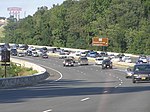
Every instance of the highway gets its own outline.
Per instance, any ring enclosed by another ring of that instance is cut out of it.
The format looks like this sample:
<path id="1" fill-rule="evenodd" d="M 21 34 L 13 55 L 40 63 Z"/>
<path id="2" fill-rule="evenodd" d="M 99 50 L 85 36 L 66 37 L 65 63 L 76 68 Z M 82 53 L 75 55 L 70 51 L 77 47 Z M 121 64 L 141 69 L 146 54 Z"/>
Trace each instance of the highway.
<path id="1" fill-rule="evenodd" d="M 99 66 L 91 64 L 84 66 L 79 66 L 77 65 L 73 67 L 63 67 L 62 60 L 55 57 L 51 57 L 48 59 L 43 59 L 40 57 L 20 57 L 20 59 L 24 59 L 37 64 L 46 68 L 50 75 L 48 79 L 33 86 L 27 87 L 14 88 L 6 89 L 0 89 L 0 112 L 150 112 L 150 83 L 141 83 L 133 84 L 131 79 L 126 79 L 124 70 L 115 67 L 111 70 L 112 69 L 102 70 Z"/>

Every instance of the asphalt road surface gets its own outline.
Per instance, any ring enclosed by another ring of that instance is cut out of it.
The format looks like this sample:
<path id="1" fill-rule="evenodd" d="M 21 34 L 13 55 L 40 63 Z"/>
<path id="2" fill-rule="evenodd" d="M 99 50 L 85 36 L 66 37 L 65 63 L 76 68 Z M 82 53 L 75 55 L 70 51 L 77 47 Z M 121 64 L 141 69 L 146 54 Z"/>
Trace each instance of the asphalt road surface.
<path id="1" fill-rule="evenodd" d="M 63 67 L 62 60 L 55 58 L 43 59 L 40 57 L 19 57 L 21 58 L 40 65 L 46 68 L 49 73 L 50 73 L 50 77 L 46 80 L 36 85 L 30 87 L 26 87 L 7 89 L 0 89 L 0 112 L 150 112 L 150 83 L 141 83 L 133 84 L 131 79 L 126 79 L 124 70 L 120 70 L 116 68 L 104 70 L 102 70 L 100 66 L 90 64 L 86 66 L 79 66 L 77 65 L 73 67 Z"/>

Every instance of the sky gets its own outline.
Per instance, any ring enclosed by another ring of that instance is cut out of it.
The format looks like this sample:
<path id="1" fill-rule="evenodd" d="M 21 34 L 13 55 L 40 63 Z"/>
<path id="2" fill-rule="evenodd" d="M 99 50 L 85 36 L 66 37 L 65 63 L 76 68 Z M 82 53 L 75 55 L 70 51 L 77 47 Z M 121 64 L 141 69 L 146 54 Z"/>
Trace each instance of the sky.
<path id="1" fill-rule="evenodd" d="M 4 17 L 8 18 L 9 16 L 9 11 L 7 11 L 7 8 L 10 7 L 17 7 L 22 8 L 22 11 L 20 13 L 20 18 L 23 18 L 29 16 L 27 15 L 31 15 L 31 16 L 36 12 L 38 7 L 45 6 L 49 7 L 48 8 L 48 9 L 52 8 L 53 4 L 59 4 L 59 5 L 63 3 L 63 1 L 66 1 L 64 0 L 0 0 L 0 17 Z"/>

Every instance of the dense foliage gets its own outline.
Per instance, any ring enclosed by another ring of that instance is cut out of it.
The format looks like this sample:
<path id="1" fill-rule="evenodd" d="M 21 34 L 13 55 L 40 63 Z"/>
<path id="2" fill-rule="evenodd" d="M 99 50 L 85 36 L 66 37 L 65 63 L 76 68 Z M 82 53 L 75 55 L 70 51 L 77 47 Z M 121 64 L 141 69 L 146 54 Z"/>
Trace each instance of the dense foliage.
<path id="1" fill-rule="evenodd" d="M 15 63 L 11 63 L 9 67 L 8 65 L 6 68 L 6 77 L 10 77 L 23 76 L 31 75 L 37 73 L 37 71 L 32 69 L 33 68 L 27 68 L 19 66 L 18 67 Z M 5 67 L 4 66 L 0 66 L 0 78 L 4 78 L 5 76 Z"/>
<path id="2" fill-rule="evenodd" d="M 108 51 L 121 52 L 126 52 L 130 53 L 139 54 L 143 53 L 146 54 L 150 54 L 150 0 L 66 0 L 60 5 L 53 5 L 53 8 L 49 9 L 45 6 L 39 7 L 37 11 L 33 16 L 29 16 L 17 22 L 11 21 L 8 24 L 5 28 L 5 38 L 2 40 L 5 42 L 18 43 L 22 43 L 36 45 L 44 45 L 61 47 L 82 48 L 97 50 L 102 50 L 102 47 L 95 47 L 91 45 L 91 41 L 93 36 L 104 37 L 109 37 L 109 46 L 104 49 Z"/>

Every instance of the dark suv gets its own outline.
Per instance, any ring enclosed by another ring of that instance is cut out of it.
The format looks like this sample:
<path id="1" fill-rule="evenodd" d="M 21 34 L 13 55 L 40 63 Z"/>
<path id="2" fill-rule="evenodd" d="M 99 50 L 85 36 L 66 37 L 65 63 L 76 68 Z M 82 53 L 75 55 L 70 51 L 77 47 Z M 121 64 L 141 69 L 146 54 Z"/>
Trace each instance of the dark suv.
<path id="1" fill-rule="evenodd" d="M 111 60 L 109 59 L 105 59 L 104 61 L 103 59 L 102 65 L 102 69 L 104 69 L 108 68 L 112 69 L 112 65 L 113 67 Z"/>
<path id="2" fill-rule="evenodd" d="M 150 64 L 138 64 L 134 65 L 134 66 L 133 70 L 129 69 L 128 72 L 129 70 L 132 74 L 132 82 L 135 83 L 138 81 L 150 81 Z"/>
<path id="3" fill-rule="evenodd" d="M 63 64 L 63 66 L 74 66 L 74 60 L 69 58 L 65 58 L 67 59 L 64 59 Z"/>

